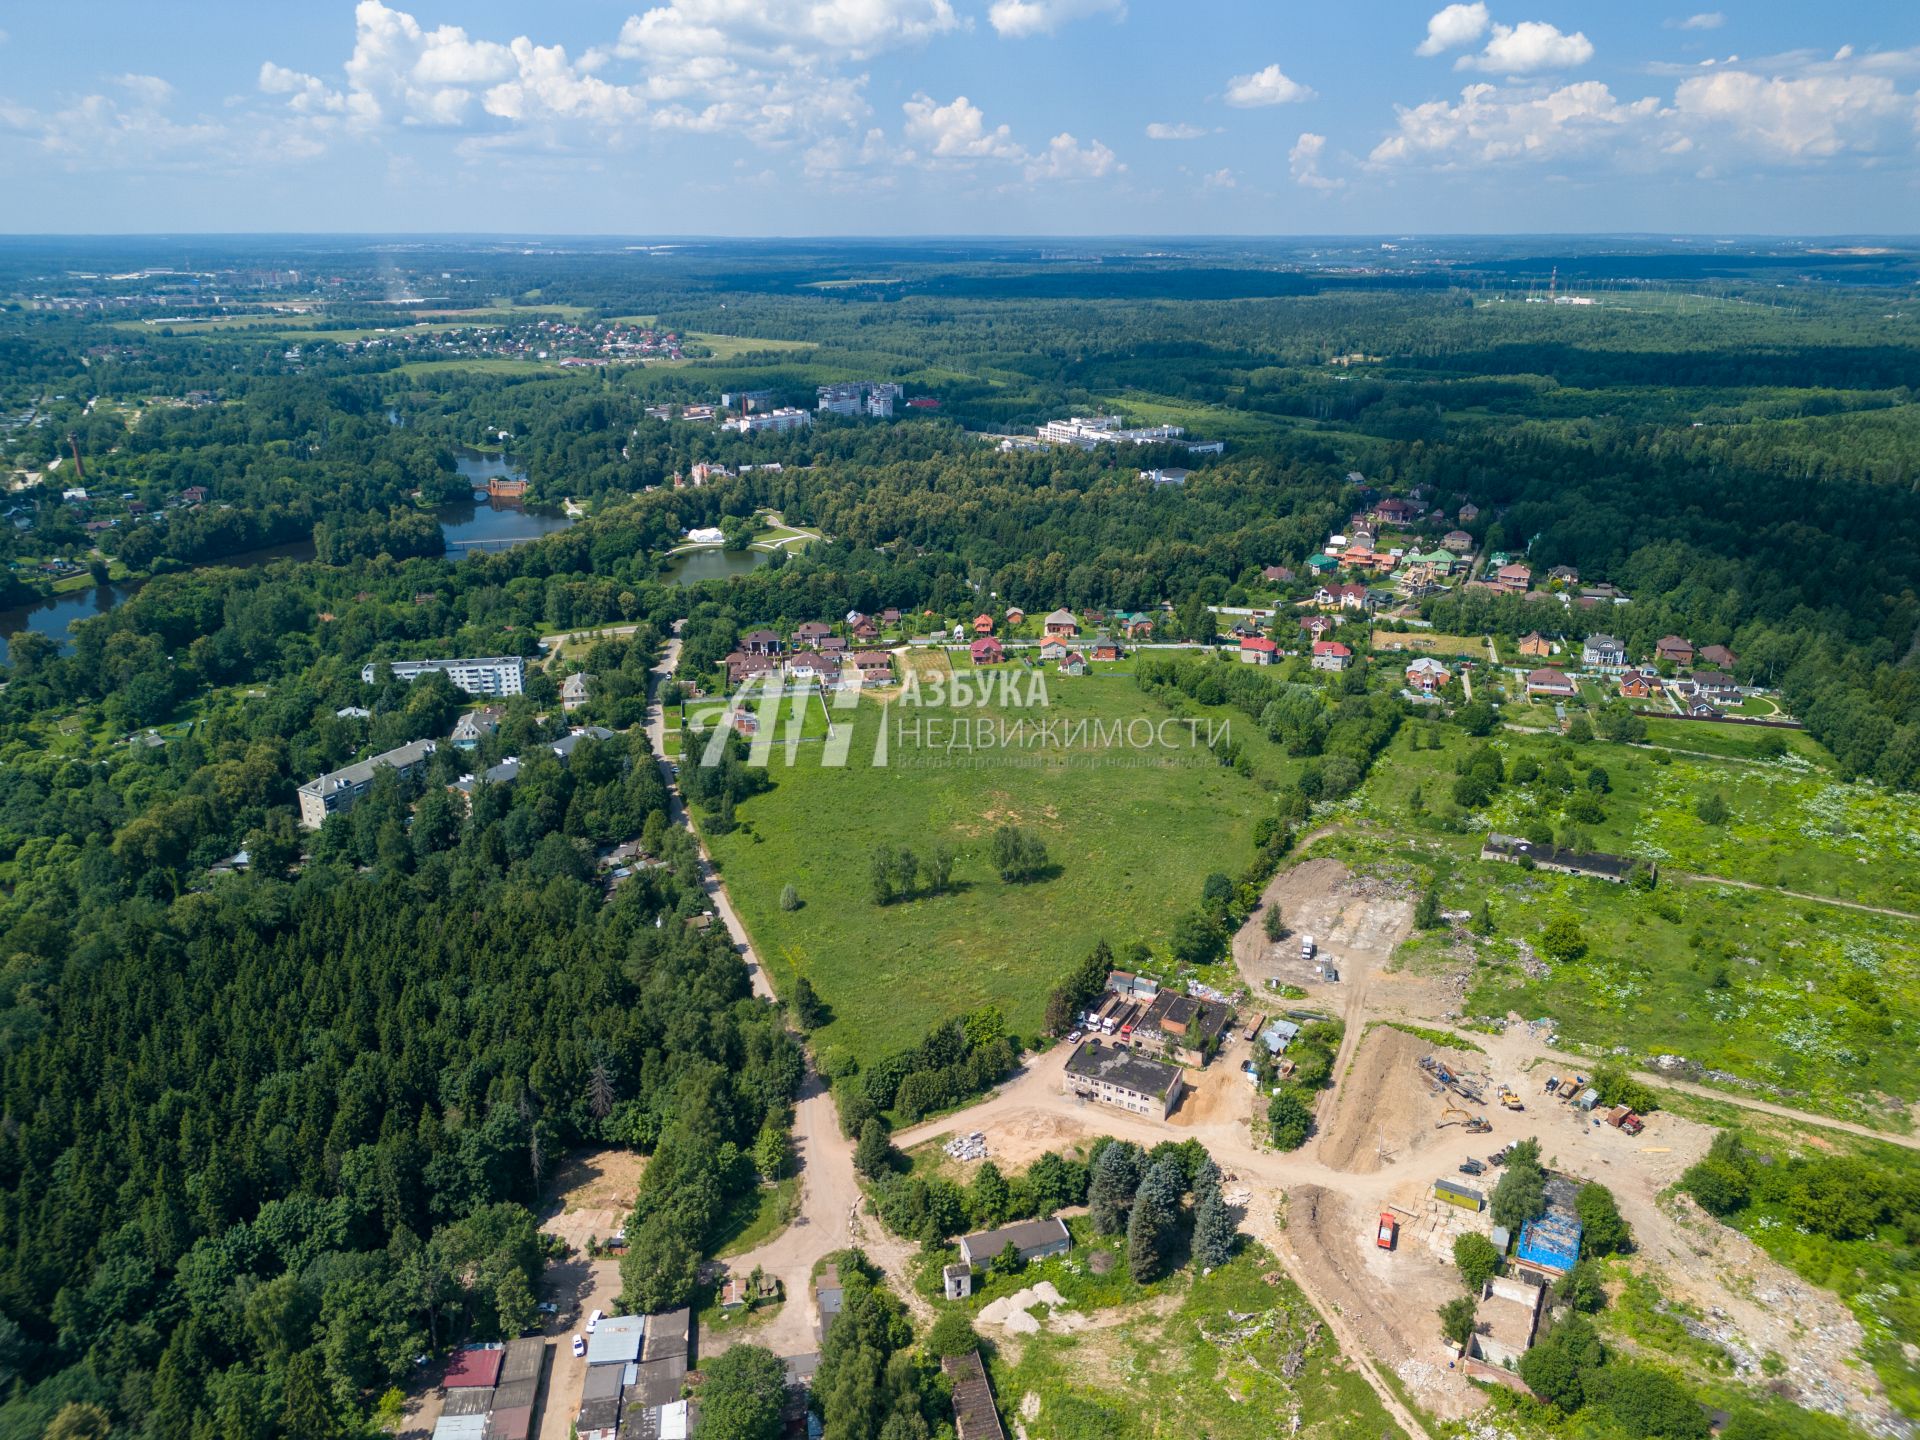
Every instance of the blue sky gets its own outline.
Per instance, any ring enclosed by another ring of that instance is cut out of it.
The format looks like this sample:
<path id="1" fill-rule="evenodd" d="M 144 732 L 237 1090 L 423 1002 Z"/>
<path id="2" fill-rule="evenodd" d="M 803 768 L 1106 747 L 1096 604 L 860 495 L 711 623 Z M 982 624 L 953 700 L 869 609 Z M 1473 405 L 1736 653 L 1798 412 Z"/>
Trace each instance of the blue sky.
<path id="1" fill-rule="evenodd" d="M 0 12 L 0 166 L 8 231 L 472 231 L 681 234 L 1620 232 L 1911 233 L 1920 230 L 1920 10 L 1913 0 L 1724 0 L 1724 13 L 1660 1 L 1304 4 L 1282 0 L 589 0 L 542 5 L 504 0 L 192 0 L 17 0 Z"/>

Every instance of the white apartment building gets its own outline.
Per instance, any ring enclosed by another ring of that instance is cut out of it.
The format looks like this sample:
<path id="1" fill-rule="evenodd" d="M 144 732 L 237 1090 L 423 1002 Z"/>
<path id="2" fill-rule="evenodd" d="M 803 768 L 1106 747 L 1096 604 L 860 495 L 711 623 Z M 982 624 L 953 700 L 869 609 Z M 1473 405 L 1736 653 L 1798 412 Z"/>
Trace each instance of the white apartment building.
<path id="1" fill-rule="evenodd" d="M 812 422 L 812 414 L 794 407 L 782 407 L 769 411 L 746 414 L 724 421 L 722 429 L 746 435 L 766 432 L 781 433 L 810 426 Z"/>
<path id="2" fill-rule="evenodd" d="M 849 417 L 864 415 L 874 418 L 892 418 L 895 402 L 904 396 L 903 386 L 893 382 L 851 381 L 819 386 L 817 411 Z"/>
<path id="3" fill-rule="evenodd" d="M 297 788 L 302 827 L 318 830 L 329 815 L 350 809 L 370 788 L 378 770 L 389 767 L 405 777 L 421 766 L 438 749 L 434 740 L 418 740 L 315 778 Z"/>
<path id="4" fill-rule="evenodd" d="M 525 661 L 522 657 L 481 657 L 475 658 L 388 661 L 394 678 L 409 682 L 430 671 L 444 671 L 453 685 L 468 694 L 491 696 L 517 695 L 524 691 Z M 379 661 L 363 665 L 362 683 L 374 683 Z"/>

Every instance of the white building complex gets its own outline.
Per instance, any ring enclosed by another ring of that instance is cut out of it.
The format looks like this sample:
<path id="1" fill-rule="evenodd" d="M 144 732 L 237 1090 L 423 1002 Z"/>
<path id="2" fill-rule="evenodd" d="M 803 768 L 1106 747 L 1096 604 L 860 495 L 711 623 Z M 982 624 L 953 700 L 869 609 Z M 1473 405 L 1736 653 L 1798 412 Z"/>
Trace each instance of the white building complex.
<path id="1" fill-rule="evenodd" d="M 371 787 L 377 772 L 383 768 L 393 769 L 402 777 L 408 776 L 425 763 L 438 747 L 434 740 L 418 740 L 315 778 L 297 788 L 302 822 L 304 828 L 319 829 L 329 815 L 350 809 Z"/>
<path id="2" fill-rule="evenodd" d="M 810 426 L 812 422 L 812 414 L 794 407 L 782 407 L 769 411 L 744 414 L 724 421 L 722 429 L 746 435 L 766 432 L 781 433 Z"/>
<path id="3" fill-rule="evenodd" d="M 394 678 L 409 682 L 430 671 L 443 671 L 456 688 L 473 695 L 496 696 L 516 695 L 523 692 L 526 661 L 520 657 L 481 657 L 473 658 L 388 661 Z M 362 669 L 362 683 L 374 683 L 379 662 L 369 662 Z"/>
<path id="4" fill-rule="evenodd" d="M 1038 439 L 1053 444 L 1071 444 L 1088 450 L 1099 444 L 1179 444 L 1191 454 L 1224 453 L 1224 442 L 1187 440 L 1184 427 L 1172 425 L 1127 428 L 1119 415 L 1076 417 L 1048 422 L 1037 429 Z"/>
<path id="5" fill-rule="evenodd" d="M 819 386 L 817 412 L 851 417 L 892 418 L 895 402 L 904 396 L 903 386 L 893 382 L 851 381 Z"/>

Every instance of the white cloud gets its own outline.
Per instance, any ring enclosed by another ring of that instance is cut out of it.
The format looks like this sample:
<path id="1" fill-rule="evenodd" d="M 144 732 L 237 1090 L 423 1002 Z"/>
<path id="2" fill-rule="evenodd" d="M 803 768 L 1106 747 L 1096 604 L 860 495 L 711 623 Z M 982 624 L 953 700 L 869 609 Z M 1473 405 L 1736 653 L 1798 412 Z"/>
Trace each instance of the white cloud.
<path id="1" fill-rule="evenodd" d="M 1210 132 L 1205 127 L 1183 122 L 1176 123 L 1152 122 L 1146 126 L 1145 133 L 1149 139 L 1157 141 L 1184 141 L 1202 138 Z"/>
<path id="2" fill-rule="evenodd" d="M 221 125 L 200 121 L 177 121 L 166 112 L 174 94 L 171 85 L 152 76 L 124 75 L 115 78 L 127 99 L 96 93 L 85 95 L 59 109 L 45 111 L 0 100 L 0 133 L 17 136 L 69 172 L 129 170 L 174 171 L 230 161 L 242 147 L 240 139 Z"/>
<path id="3" fill-rule="evenodd" d="M 1047 150 L 1032 158 L 1025 167 L 1025 177 L 1029 182 L 1098 179 L 1125 169 L 1109 147 L 1095 139 L 1082 147 L 1072 134 L 1063 132 L 1052 139 Z"/>
<path id="4" fill-rule="evenodd" d="M 115 77 L 115 82 L 135 98 L 137 103 L 149 107 L 163 107 L 171 101 L 174 95 L 174 87 L 167 81 L 157 76 L 129 73 Z"/>
<path id="5" fill-rule="evenodd" d="M 1204 190 L 1229 190 L 1237 188 L 1238 181 L 1231 169 L 1223 167 L 1202 177 L 1201 183 Z"/>
<path id="6" fill-rule="evenodd" d="M 1316 96 L 1312 89 L 1293 80 L 1282 72 L 1277 63 L 1257 72 L 1233 77 L 1229 82 L 1225 97 L 1227 104 L 1241 108 L 1255 108 L 1309 100 Z"/>
<path id="7" fill-rule="evenodd" d="M 1804 160 L 1829 157 L 1851 150 L 1868 151 L 1904 141 L 1910 150 L 1914 127 L 1920 120 L 1920 97 L 1902 92 L 1888 76 L 1861 71 L 1765 77 L 1747 71 L 1720 70 L 1681 82 L 1674 99 L 1675 118 L 1683 128 L 1731 138 L 1742 148 L 1777 158 Z"/>
<path id="8" fill-rule="evenodd" d="M 917 44 L 961 27 L 950 0 L 670 0 L 624 22 L 617 48 L 623 55 L 659 61 L 726 57 L 752 63 L 813 57 L 859 62 L 890 49 Z"/>
<path id="9" fill-rule="evenodd" d="M 360 0 L 355 9 L 356 37 L 354 51 L 344 67 L 350 93 L 349 110 L 362 125 L 383 121 L 411 124 L 456 125 L 465 120 L 476 87 L 501 82 L 514 73 L 514 56 L 504 44 L 470 39 L 462 27 L 447 25 L 426 31 L 411 14 L 389 8 L 378 0 Z"/>
<path id="10" fill-rule="evenodd" d="M 1493 24 L 1491 37 L 1480 55 L 1459 57 L 1455 69 L 1473 69 L 1507 75 L 1527 75 L 1546 70 L 1566 69 L 1586 63 L 1594 55 L 1594 47 L 1583 32 L 1564 33 L 1548 22 L 1525 21 L 1515 26 Z"/>
<path id="11" fill-rule="evenodd" d="M 1706 31 L 1720 28 L 1727 22 L 1724 12 L 1700 12 L 1681 19 L 1674 19 L 1663 22 L 1665 28 L 1687 31 Z"/>
<path id="12" fill-rule="evenodd" d="M 985 128 L 983 112 L 963 95 L 942 106 L 921 92 L 902 106 L 906 116 L 905 133 L 910 142 L 925 147 L 934 158 L 964 160 L 982 159 L 1025 160 L 1030 157 L 1013 139 L 1009 127 L 1003 124 L 990 131 Z"/>
<path id="13" fill-rule="evenodd" d="M 1490 23 L 1489 8 L 1480 0 L 1473 3 L 1451 3 L 1428 19 L 1427 37 L 1415 51 L 1417 55 L 1430 57 L 1474 43 L 1486 32 Z"/>
<path id="14" fill-rule="evenodd" d="M 1398 129 L 1374 148 L 1369 161 L 1378 167 L 1422 163 L 1446 168 L 1521 160 L 1555 159 L 1599 145 L 1611 150 L 1629 129 L 1644 126 L 1657 117 L 1660 108 L 1657 98 L 1621 103 L 1604 83 L 1591 80 L 1556 89 L 1505 89 L 1484 83 L 1467 86 L 1457 104 L 1444 101 L 1397 108 Z"/>
<path id="15" fill-rule="evenodd" d="M 1105 15 L 1116 21 L 1125 20 L 1127 12 L 1124 0 L 994 0 L 988 11 L 989 22 L 997 33 L 1006 38 L 1021 38 L 1050 33 L 1073 21 Z"/>
<path id="16" fill-rule="evenodd" d="M 298 114 L 338 114 L 346 109 L 346 96 L 328 87 L 317 77 L 292 70 L 269 61 L 262 64 L 257 81 L 258 89 L 264 94 L 289 97 L 287 106 Z"/>
<path id="17" fill-rule="evenodd" d="M 1289 153 L 1290 174 L 1297 184 L 1309 189 L 1328 190 L 1338 188 L 1345 182 L 1321 174 L 1320 166 L 1327 141 L 1324 135 L 1303 131 Z"/>

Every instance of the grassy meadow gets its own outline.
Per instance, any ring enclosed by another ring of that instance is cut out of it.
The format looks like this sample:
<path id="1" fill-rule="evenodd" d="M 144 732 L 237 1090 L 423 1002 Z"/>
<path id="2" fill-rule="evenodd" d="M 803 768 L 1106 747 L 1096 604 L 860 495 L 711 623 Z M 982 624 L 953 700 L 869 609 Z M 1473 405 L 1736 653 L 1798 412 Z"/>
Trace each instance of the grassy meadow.
<path id="1" fill-rule="evenodd" d="M 954 723 L 961 711 L 893 708 L 884 766 L 874 763 L 884 711 L 869 698 L 853 712 L 833 711 L 836 726 L 852 718 L 852 742 L 843 767 L 822 766 L 823 744 L 802 744 L 791 767 L 777 746 L 767 772 L 772 788 L 739 804 L 736 831 L 709 841 L 734 899 L 780 989 L 806 974 L 834 1014 L 820 1038 L 868 1060 L 917 1040 L 934 1021 L 986 1004 L 1000 1005 L 1017 1030 L 1038 1028 L 1047 992 L 1097 939 L 1163 946 L 1175 917 L 1193 906 L 1209 871 L 1237 872 L 1251 856 L 1253 823 L 1272 804 L 1260 787 L 1195 750 L 1064 749 L 1060 744 L 971 752 L 911 738 L 914 720 Z M 1047 709 L 969 709 L 966 717 L 1156 723 L 1168 713 L 1126 680 L 1047 676 Z M 938 840 L 959 852 L 951 891 L 877 906 L 871 899 L 870 862 L 877 845 L 906 846 L 923 855 Z M 1046 843 L 1051 872 L 1033 883 L 1004 884 L 988 862 L 987 841 L 1000 824 L 1019 825 Z M 781 910 L 779 896 L 788 883 L 797 888 L 801 909 Z"/>

